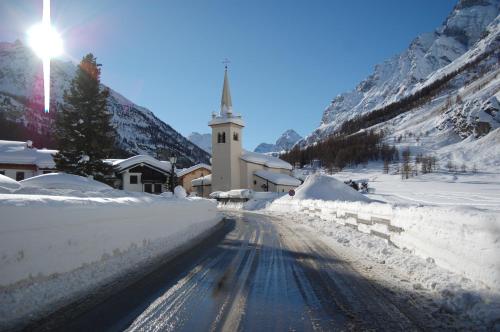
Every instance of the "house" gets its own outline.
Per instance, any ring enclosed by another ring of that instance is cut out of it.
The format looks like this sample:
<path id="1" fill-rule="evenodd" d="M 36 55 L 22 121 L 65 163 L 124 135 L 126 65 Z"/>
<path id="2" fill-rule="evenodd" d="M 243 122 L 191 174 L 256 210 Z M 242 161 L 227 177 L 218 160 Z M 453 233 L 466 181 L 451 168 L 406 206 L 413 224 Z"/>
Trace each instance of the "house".
<path id="1" fill-rule="evenodd" d="M 197 192 L 197 188 L 193 188 L 192 180 L 204 177 L 211 174 L 211 166 L 203 163 L 200 163 L 188 168 L 176 170 L 177 178 L 177 183 L 185 189 L 187 193 Z M 203 196 L 208 197 L 209 191 Z M 201 195 L 198 193 L 199 197 Z"/>
<path id="2" fill-rule="evenodd" d="M 171 175 L 172 167 L 169 161 L 160 161 L 148 155 L 138 155 L 125 159 L 105 159 L 104 161 L 114 167 L 113 179 L 115 188 L 129 191 L 153 193 L 158 194 L 168 190 L 168 185 Z"/>
<path id="3" fill-rule="evenodd" d="M 255 191 L 274 191 L 285 192 L 300 185 L 302 182 L 291 176 L 292 166 L 288 163 L 276 157 L 272 156 L 243 150 L 242 146 L 244 122 L 241 116 L 233 113 L 227 69 L 227 65 L 225 70 L 220 112 L 212 114 L 212 118 L 208 125 L 212 128 L 212 174 L 210 180 L 210 191 L 227 191 L 235 189 L 251 189 Z M 192 182 L 197 187 L 201 185 L 201 181 L 195 181 L 196 185 Z"/>
<path id="4" fill-rule="evenodd" d="M 42 149 L 38 149 L 33 146 L 31 141 L 14 141 L 0 140 L 0 174 L 4 175 L 18 181 L 35 176 L 50 173 L 56 171 L 55 165 L 53 157 L 58 151 L 56 150 Z"/>

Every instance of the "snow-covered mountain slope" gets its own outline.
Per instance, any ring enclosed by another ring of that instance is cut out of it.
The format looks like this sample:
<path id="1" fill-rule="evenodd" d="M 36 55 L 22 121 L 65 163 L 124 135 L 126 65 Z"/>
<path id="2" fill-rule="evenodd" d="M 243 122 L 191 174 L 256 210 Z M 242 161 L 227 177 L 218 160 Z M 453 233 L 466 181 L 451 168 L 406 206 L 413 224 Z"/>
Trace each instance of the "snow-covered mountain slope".
<path id="1" fill-rule="evenodd" d="M 460 0 L 441 27 L 433 32 L 422 34 L 414 40 L 406 51 L 376 66 L 373 73 L 350 92 L 343 93 L 336 97 L 326 109 L 323 114 L 320 126 L 311 134 L 299 143 L 301 147 L 321 140 L 333 133 L 346 121 L 384 107 L 411 95 L 418 91 L 429 82 L 429 77 L 437 74 L 439 70 L 453 63 L 462 55 L 472 48 L 481 39 L 485 37 L 485 28 L 494 21 L 500 11 L 500 0 Z"/>
<path id="2" fill-rule="evenodd" d="M 263 143 L 259 144 L 255 149 L 254 152 L 263 153 L 268 153 L 286 151 L 291 149 L 298 141 L 302 139 L 302 138 L 297 132 L 292 129 L 288 129 L 278 138 L 275 144 Z"/>
<path id="3" fill-rule="evenodd" d="M 212 138 L 211 134 L 207 133 L 205 134 L 201 134 L 197 132 L 192 132 L 187 138 L 193 143 L 204 150 L 205 151 L 211 154 L 212 146 L 212 141 L 211 143 Z"/>
<path id="4" fill-rule="evenodd" d="M 469 170 L 496 172 L 500 171 L 500 20 L 498 16 L 483 33 L 483 38 L 468 51 L 453 62 L 432 74 L 419 89 L 423 89 L 438 82 L 443 82 L 427 96 L 403 113 L 387 121 L 383 121 L 369 128 L 384 131 L 387 142 L 401 148 L 410 147 L 414 156 L 418 153 L 435 156 L 443 169 L 450 162 L 457 169 L 464 167 Z"/>
<path id="5" fill-rule="evenodd" d="M 53 122 L 55 111 L 48 114 L 43 114 L 43 86 L 41 61 L 35 56 L 31 50 L 20 42 L 10 43 L 0 43 L 0 110 L 5 119 L 20 123 L 38 133 L 48 134 L 52 132 Z M 184 163 L 209 162 L 209 154 L 188 140 L 163 121 L 158 118 L 149 110 L 135 104 L 110 88 L 110 96 L 108 100 L 108 110 L 113 114 L 112 121 L 118 132 L 118 146 L 130 154 L 148 154 L 156 157 L 159 153 L 167 151 L 175 151 Z M 52 109 L 57 110 L 63 102 L 64 90 L 68 89 L 76 71 L 76 66 L 70 62 L 53 60 L 51 64 L 51 99 L 53 103 Z"/>

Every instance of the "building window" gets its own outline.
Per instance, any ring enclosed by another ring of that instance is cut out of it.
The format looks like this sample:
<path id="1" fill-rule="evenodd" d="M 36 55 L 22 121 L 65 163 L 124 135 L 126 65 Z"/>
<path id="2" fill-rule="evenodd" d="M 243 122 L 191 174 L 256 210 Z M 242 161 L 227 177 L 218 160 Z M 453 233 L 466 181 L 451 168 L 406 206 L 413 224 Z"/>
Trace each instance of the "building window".
<path id="1" fill-rule="evenodd" d="M 0 173 L 1 175 L 5 175 L 5 171 L 3 170 L 1 170 Z"/>
<path id="2" fill-rule="evenodd" d="M 51 171 L 45 170 L 41 173 L 44 174 L 49 174 L 53 172 Z"/>
<path id="3" fill-rule="evenodd" d="M 130 184 L 137 184 L 138 182 L 138 176 L 136 175 L 131 175 L 130 178 Z"/>
<path id="4" fill-rule="evenodd" d="M 152 185 L 151 183 L 147 183 L 145 184 L 144 185 L 144 192 L 151 193 L 152 193 Z"/>
<path id="5" fill-rule="evenodd" d="M 233 139 L 234 141 L 238 141 L 239 140 L 239 136 L 238 133 L 234 132 L 233 135 Z"/>
<path id="6" fill-rule="evenodd" d="M 16 181 L 19 181 L 24 180 L 25 176 L 25 173 L 23 172 L 16 172 Z"/>
<path id="7" fill-rule="evenodd" d="M 160 184 L 154 184 L 154 193 L 158 193 L 158 194 L 162 192 L 162 185 Z"/>
<path id="8" fill-rule="evenodd" d="M 223 133 L 218 133 L 218 137 L 217 142 L 220 143 L 225 143 L 226 138 L 225 137 L 225 132 L 221 132 Z"/>
<path id="9" fill-rule="evenodd" d="M 257 183 L 256 179 L 255 181 L 254 179 L 253 184 L 256 185 Z"/>

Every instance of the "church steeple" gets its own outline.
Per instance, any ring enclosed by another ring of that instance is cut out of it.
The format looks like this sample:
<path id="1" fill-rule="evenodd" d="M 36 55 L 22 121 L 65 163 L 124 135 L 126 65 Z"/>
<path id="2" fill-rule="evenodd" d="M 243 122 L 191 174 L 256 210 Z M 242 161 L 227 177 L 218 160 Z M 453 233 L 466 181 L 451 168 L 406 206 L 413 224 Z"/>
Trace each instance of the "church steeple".
<path id="1" fill-rule="evenodd" d="M 223 88 L 221 100 L 221 110 L 220 114 L 223 115 L 231 115 L 232 113 L 232 103 L 230 91 L 229 82 L 227 71 L 227 65 L 226 63 L 225 70 Z"/>

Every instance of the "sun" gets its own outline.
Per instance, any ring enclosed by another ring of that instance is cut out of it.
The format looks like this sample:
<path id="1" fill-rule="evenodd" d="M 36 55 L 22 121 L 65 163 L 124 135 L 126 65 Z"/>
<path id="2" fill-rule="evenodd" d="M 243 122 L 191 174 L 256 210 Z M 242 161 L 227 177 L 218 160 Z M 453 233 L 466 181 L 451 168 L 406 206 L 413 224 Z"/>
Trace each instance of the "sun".
<path id="1" fill-rule="evenodd" d="M 45 60 L 54 57 L 61 55 L 63 52 L 63 44 L 62 39 L 57 31 L 51 26 L 47 24 L 41 23 L 36 25 L 35 25 L 28 30 L 28 42 L 30 46 L 39 57 Z"/>

